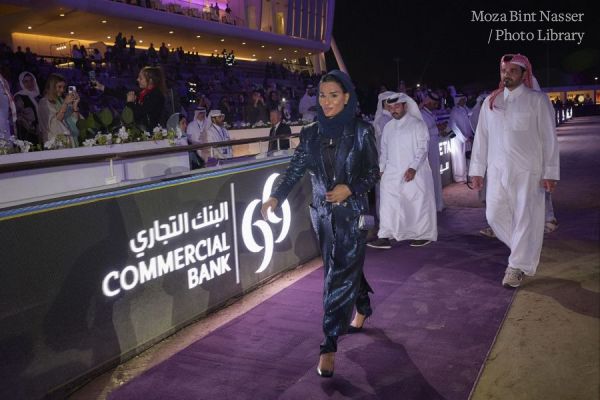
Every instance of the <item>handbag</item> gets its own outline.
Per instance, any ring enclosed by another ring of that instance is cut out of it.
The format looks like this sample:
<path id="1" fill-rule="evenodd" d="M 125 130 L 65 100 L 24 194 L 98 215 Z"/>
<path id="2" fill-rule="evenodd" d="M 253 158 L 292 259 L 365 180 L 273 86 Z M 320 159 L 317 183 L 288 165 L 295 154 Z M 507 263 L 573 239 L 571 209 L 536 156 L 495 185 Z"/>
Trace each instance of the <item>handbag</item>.
<path id="1" fill-rule="evenodd" d="M 358 227 L 361 230 L 370 230 L 374 228 L 375 226 L 375 219 L 373 215 L 366 214 L 362 214 L 359 216 Z"/>

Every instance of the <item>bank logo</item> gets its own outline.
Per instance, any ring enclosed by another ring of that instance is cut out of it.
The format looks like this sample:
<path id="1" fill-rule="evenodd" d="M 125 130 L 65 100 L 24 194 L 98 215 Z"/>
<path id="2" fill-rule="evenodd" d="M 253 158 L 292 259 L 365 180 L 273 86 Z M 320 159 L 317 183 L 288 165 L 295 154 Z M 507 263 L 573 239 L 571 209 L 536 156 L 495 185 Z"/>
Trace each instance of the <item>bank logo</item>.
<path id="1" fill-rule="evenodd" d="M 272 258 L 275 243 L 280 243 L 287 235 L 289 231 L 291 219 L 291 214 L 289 202 L 286 199 L 281 206 L 282 217 L 277 216 L 274 212 L 269 211 L 266 221 L 261 218 L 260 212 L 256 213 L 257 207 L 259 211 L 262 205 L 270 196 L 274 182 L 279 175 L 278 173 L 273 173 L 267 180 L 263 189 L 262 195 L 262 199 L 255 199 L 250 202 L 244 213 L 242 221 L 242 237 L 245 245 L 251 252 L 255 253 L 264 252 L 262 261 L 259 268 L 254 272 L 261 273 L 266 269 Z M 259 245 L 256 241 L 253 234 L 253 225 L 261 232 L 264 245 Z M 280 233 L 274 241 L 274 235 L 271 226 L 281 224 Z M 257 215 L 258 219 L 253 222 L 253 217 Z"/>

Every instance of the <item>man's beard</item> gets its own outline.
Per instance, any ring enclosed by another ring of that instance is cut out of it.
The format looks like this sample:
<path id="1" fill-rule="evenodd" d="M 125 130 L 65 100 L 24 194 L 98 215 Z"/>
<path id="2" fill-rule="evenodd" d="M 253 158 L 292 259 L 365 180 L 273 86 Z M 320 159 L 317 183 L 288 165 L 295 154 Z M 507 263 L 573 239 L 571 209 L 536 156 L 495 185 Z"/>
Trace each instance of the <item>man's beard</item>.
<path id="1" fill-rule="evenodd" d="M 505 87 L 510 88 L 514 88 L 518 86 L 514 80 L 510 79 L 504 79 L 503 82 Z"/>

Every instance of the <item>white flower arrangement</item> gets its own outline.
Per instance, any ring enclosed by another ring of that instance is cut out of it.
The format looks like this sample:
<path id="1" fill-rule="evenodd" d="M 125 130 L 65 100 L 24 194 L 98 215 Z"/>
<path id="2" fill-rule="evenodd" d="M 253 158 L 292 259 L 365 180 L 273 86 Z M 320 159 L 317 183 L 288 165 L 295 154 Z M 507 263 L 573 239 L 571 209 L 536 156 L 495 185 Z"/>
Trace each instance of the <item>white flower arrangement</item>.
<path id="1" fill-rule="evenodd" d="M 67 135 L 59 134 L 54 137 L 54 138 L 50 139 L 44 143 L 44 149 L 49 150 L 61 149 L 66 148 L 70 148 L 72 147 L 72 143 L 70 139 Z"/>
<path id="2" fill-rule="evenodd" d="M 28 141 L 17 139 L 13 134 L 7 139 L 0 139 L 0 155 L 4 155 L 14 153 L 26 153 L 30 151 L 34 144 Z"/>
<path id="3" fill-rule="evenodd" d="M 14 145 L 19 148 L 19 149 L 21 153 L 28 153 L 33 144 L 31 142 L 24 140 L 17 139 L 13 136 L 11 136 L 11 140 Z"/>
<path id="4" fill-rule="evenodd" d="M 0 139 L 0 155 L 5 155 L 10 153 L 10 151 L 12 148 L 9 141 L 4 139 Z"/>

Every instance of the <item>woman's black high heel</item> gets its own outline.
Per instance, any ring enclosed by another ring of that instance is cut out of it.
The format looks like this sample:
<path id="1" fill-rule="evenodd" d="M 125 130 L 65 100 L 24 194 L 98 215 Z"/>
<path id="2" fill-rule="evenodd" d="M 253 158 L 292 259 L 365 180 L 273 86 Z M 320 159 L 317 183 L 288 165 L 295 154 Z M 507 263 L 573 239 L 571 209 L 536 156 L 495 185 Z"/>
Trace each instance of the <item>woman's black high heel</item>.
<path id="1" fill-rule="evenodd" d="M 368 318 L 371 316 L 372 312 L 369 312 L 365 317 L 361 326 L 357 327 L 350 325 L 349 326 L 347 330 L 347 334 L 352 334 L 361 332 Z"/>
<path id="2" fill-rule="evenodd" d="M 334 359 L 332 359 L 331 365 L 331 369 L 322 369 L 319 367 L 320 363 L 320 361 L 317 367 L 317 374 L 324 378 L 329 378 L 333 376 L 334 370 Z M 325 353 L 320 355 L 320 357 L 325 356 L 327 357 L 330 354 L 336 355 L 334 354 L 336 353 Z M 321 360 L 322 359 L 318 360 L 321 361 Z"/>

